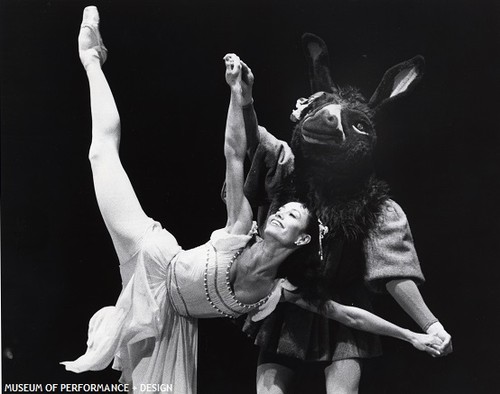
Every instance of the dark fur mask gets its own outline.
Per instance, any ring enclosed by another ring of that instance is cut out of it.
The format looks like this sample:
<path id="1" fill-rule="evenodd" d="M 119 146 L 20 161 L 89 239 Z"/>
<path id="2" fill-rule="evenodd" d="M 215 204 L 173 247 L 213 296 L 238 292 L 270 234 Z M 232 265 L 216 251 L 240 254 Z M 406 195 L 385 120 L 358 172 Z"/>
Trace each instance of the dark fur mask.
<path id="1" fill-rule="evenodd" d="M 336 86 L 331 79 L 328 53 L 325 43 L 317 36 L 306 33 L 303 37 L 303 44 L 309 67 L 309 72 L 312 95 L 307 99 L 299 99 L 291 117 L 292 121 L 297 122 L 292 138 L 291 145 L 295 155 L 297 169 L 306 171 L 307 178 L 315 178 L 318 182 L 345 188 L 351 184 L 366 180 L 373 172 L 372 157 L 376 141 L 374 115 L 384 104 L 407 93 L 421 78 L 423 72 L 424 60 L 419 56 L 390 68 L 385 74 L 376 91 L 368 102 L 355 88 L 349 87 L 342 88 Z"/>
<path id="2" fill-rule="evenodd" d="M 294 171 L 282 180 L 275 190 L 273 203 L 275 209 L 285 202 L 292 200 L 302 201 L 330 230 L 323 242 L 325 259 L 320 261 L 302 259 L 306 267 L 299 265 L 299 270 L 286 273 L 291 281 L 302 287 L 302 293 L 321 300 L 329 299 L 332 290 L 330 278 L 336 277 L 340 262 L 339 252 L 344 244 L 357 245 L 364 239 L 379 220 L 384 202 L 388 199 L 388 186 L 376 178 L 372 163 L 376 139 L 374 116 L 383 105 L 404 94 L 421 78 L 424 62 L 422 57 L 417 57 L 392 67 L 387 71 L 369 102 L 353 87 L 340 88 L 332 82 L 329 69 L 327 48 L 321 39 L 308 33 L 303 38 L 304 49 L 308 60 L 312 97 L 297 100 L 297 107 L 292 113 L 291 120 L 297 123 L 292 136 L 291 147 L 295 156 Z"/>

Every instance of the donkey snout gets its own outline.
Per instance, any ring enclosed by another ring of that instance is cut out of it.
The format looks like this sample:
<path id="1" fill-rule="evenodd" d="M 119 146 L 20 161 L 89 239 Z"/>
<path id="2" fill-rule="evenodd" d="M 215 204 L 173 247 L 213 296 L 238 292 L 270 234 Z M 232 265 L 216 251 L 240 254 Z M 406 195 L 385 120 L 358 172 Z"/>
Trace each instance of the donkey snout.
<path id="1" fill-rule="evenodd" d="M 320 109 L 309 117 L 305 119 L 302 127 L 304 136 L 307 137 L 312 137 L 323 142 L 327 142 L 342 143 L 345 139 L 345 133 L 344 133 L 341 121 L 341 106 L 337 104 L 330 104 Z"/>
<path id="2" fill-rule="evenodd" d="M 337 114 L 335 110 L 333 111 L 332 112 L 331 108 L 326 107 L 318 111 L 318 116 L 320 121 L 324 122 L 327 127 L 331 129 L 335 129 L 339 128 L 339 124 L 341 128 L 341 124 L 339 120 L 340 113 Z"/>

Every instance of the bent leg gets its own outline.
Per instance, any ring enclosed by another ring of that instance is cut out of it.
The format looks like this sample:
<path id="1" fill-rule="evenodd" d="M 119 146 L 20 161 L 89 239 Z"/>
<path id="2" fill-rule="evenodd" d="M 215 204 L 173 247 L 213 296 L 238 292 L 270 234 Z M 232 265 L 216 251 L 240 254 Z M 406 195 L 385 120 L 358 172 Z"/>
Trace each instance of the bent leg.
<path id="1" fill-rule="evenodd" d="M 96 7 L 88 7 L 84 13 L 84 20 L 79 37 L 79 43 L 80 57 L 86 71 L 89 83 L 92 121 L 92 140 L 89 153 L 96 196 L 99 208 L 111 237 L 121 263 L 126 262 L 137 250 L 140 239 L 151 222 L 142 209 L 127 175 L 120 161 L 119 154 L 120 130 L 120 120 L 117 108 L 110 88 L 101 68 L 101 64 L 104 60 L 100 55 L 102 43 L 98 29 L 98 16 Z M 93 19 L 89 20 L 89 13 L 93 14 Z"/>
<path id="2" fill-rule="evenodd" d="M 257 371 L 256 382 L 257 394 L 284 394 L 291 391 L 293 381 L 296 370 L 300 364 L 301 361 L 285 356 L 276 354 L 271 352 L 267 352 L 261 349 L 259 356 Z"/>
<path id="3" fill-rule="evenodd" d="M 257 366 L 257 376 L 256 378 L 257 394 L 284 394 L 288 392 L 291 386 L 294 374 L 293 370 L 283 365 L 272 363 L 265 363 Z"/>
<path id="4" fill-rule="evenodd" d="M 327 394 L 357 394 L 359 389 L 359 385 L 361 374 L 361 359 L 345 359 L 341 360 L 335 361 L 325 369 L 325 381 Z"/>

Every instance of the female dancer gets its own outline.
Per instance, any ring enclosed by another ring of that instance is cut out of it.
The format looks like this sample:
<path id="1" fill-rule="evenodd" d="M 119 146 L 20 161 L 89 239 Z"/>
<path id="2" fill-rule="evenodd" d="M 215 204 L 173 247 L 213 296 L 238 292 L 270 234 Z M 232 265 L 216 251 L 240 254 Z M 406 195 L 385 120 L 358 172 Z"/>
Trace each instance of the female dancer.
<path id="1" fill-rule="evenodd" d="M 89 154 L 98 205 L 118 255 L 123 288 L 115 306 L 102 308 L 90 320 L 86 353 L 77 360 L 63 363 L 69 371 L 102 370 L 114 360 L 113 367 L 122 371 L 122 382 L 132 384 L 135 392 L 160 390 L 163 384 L 172 385 L 176 393 L 196 392 L 197 318 L 232 317 L 254 312 L 254 319 L 262 318 L 271 311 L 284 293 L 286 299 L 345 323 L 359 328 L 409 341 L 418 349 L 434 354 L 439 340 L 434 337 L 405 330 L 358 308 L 342 306 L 331 301 L 321 310 L 284 290 L 284 279 L 276 279 L 278 267 L 295 250 L 315 242 L 318 225 L 307 209 L 300 202 L 289 202 L 269 217 L 262 239 L 252 232 L 252 211 L 243 193 L 243 163 L 246 152 L 246 142 L 240 102 L 244 68 L 236 55 L 226 55 L 226 79 L 232 90 L 225 134 L 227 224 L 224 229 L 214 231 L 206 244 L 190 250 L 182 250 L 173 236 L 144 213 L 119 159 L 120 120 L 113 96 L 101 68 L 107 53 L 98 30 L 99 18 L 96 7 L 86 7 L 79 37 L 79 53 L 89 81 L 92 119 L 92 141 Z"/>

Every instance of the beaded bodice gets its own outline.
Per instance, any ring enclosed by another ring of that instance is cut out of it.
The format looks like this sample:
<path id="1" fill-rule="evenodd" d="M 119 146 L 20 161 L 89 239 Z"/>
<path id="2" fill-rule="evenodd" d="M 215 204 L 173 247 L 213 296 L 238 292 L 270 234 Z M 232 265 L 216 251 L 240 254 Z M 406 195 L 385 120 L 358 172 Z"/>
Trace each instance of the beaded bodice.
<path id="1" fill-rule="evenodd" d="M 255 303 L 247 304 L 240 302 L 236 297 L 230 283 L 230 270 L 234 262 L 241 253 L 243 248 L 236 252 L 230 260 L 225 270 L 220 270 L 225 273 L 224 278 L 224 291 L 220 291 L 216 285 L 220 279 L 215 277 L 217 274 L 217 269 L 213 272 L 211 272 L 210 255 L 210 245 L 207 249 L 207 255 L 206 268 L 204 276 L 204 286 L 206 298 L 214 309 L 224 317 L 234 318 L 253 310 L 261 306 L 269 299 L 269 295 Z M 211 280 L 212 275 L 217 280 Z M 215 256 L 217 254 L 215 247 L 214 249 Z"/>
<path id="2" fill-rule="evenodd" d="M 229 276 L 231 267 L 252 236 L 230 236 L 231 241 L 228 246 L 227 238 L 222 242 L 213 236 L 206 244 L 193 249 L 180 252 L 172 262 L 170 266 L 171 272 L 170 278 L 169 295 L 171 302 L 178 313 L 184 316 L 199 318 L 228 317 L 235 318 L 265 304 L 270 296 L 268 296 L 253 304 L 244 304 L 237 299 L 230 285 Z"/>

